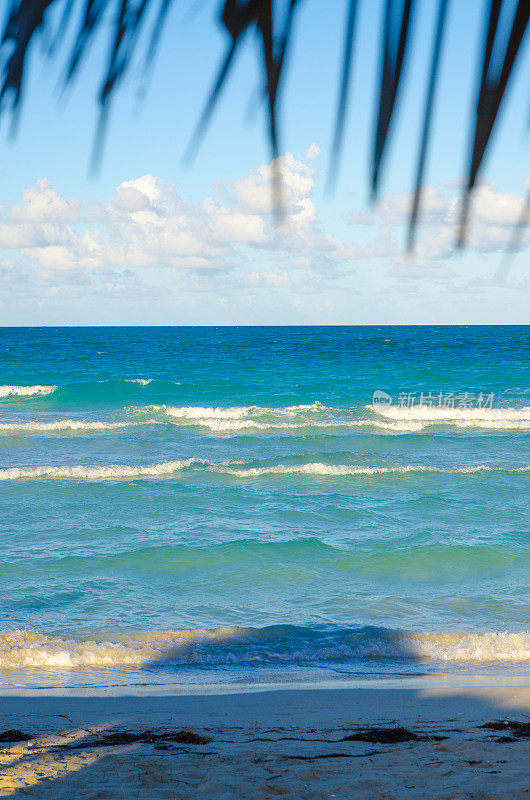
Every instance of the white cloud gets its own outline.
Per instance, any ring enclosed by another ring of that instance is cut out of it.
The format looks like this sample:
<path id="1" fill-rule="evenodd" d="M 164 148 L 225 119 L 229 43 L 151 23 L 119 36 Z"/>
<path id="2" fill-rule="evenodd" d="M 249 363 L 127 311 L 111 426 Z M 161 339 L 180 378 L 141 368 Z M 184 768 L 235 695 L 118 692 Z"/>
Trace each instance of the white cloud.
<path id="1" fill-rule="evenodd" d="M 177 185 L 167 183 L 160 177 L 146 175 L 121 183 L 110 201 L 85 203 L 61 197 L 46 178 L 24 193 L 24 202 L 7 210 L 0 219 L 0 247 L 16 252 L 45 271 L 95 272 L 109 270 L 166 268 L 187 271 L 215 270 L 225 272 L 234 268 L 251 251 L 269 256 L 273 251 L 283 270 L 290 267 L 339 269 L 341 263 L 355 255 L 339 238 L 321 231 L 313 194 L 315 183 L 314 162 L 320 151 L 314 143 L 299 160 L 289 153 L 274 162 L 251 172 L 248 177 L 226 187 L 220 195 L 194 204 L 183 199 Z M 280 225 L 275 225 L 271 186 L 273 172 L 278 175 L 286 216 Z M 272 267 L 267 285 L 284 285 Z"/>
<path id="2" fill-rule="evenodd" d="M 309 161 L 316 159 L 321 153 L 320 147 L 314 142 L 306 150 L 304 154 L 304 158 Z"/>
<path id="3" fill-rule="evenodd" d="M 247 274 L 246 279 L 249 285 L 257 287 L 257 286 L 280 287 L 287 287 L 293 284 L 291 277 L 287 271 L 282 269 L 274 268 L 269 270 L 253 271 Z"/>
<path id="4" fill-rule="evenodd" d="M 78 217 L 78 201 L 68 201 L 61 197 L 46 178 L 41 178 L 34 187 L 24 191 L 24 202 L 22 206 L 14 205 L 8 215 L 8 221 L 19 224 L 30 223 L 52 223 L 76 221 Z"/>
<path id="5" fill-rule="evenodd" d="M 521 194 L 501 192 L 490 182 L 479 187 L 473 194 L 467 234 L 467 248 L 483 254 L 501 252 L 505 250 L 522 210 L 524 198 Z M 461 192 L 456 185 L 449 192 L 427 185 L 423 190 L 415 254 L 419 262 L 448 259 L 453 252 L 460 218 L 461 206 Z M 379 225 L 381 231 L 393 230 L 398 226 L 407 226 L 411 208 L 411 195 L 387 195 L 373 211 L 363 214 L 352 214 L 350 220 L 354 225 Z M 523 244 L 528 245 L 528 236 Z M 411 267 L 409 275 L 413 272 Z"/>
<path id="6" fill-rule="evenodd" d="M 473 274 L 462 269 L 458 260 L 449 261 L 457 230 L 460 188 L 425 188 L 416 255 L 410 260 L 402 252 L 411 196 L 388 194 L 372 212 L 350 215 L 351 228 L 339 220 L 352 242 L 323 227 L 316 201 L 319 147 L 313 143 L 301 157 L 287 153 L 274 163 L 262 165 L 241 179 L 221 186 L 197 203 L 186 199 L 179 186 L 150 174 L 122 182 L 108 200 L 87 201 L 62 197 L 46 178 L 25 192 L 21 203 L 0 209 L 0 282 L 5 294 L 16 293 L 42 301 L 47 292 L 62 296 L 67 304 L 74 296 L 141 298 L 152 297 L 204 306 L 204 295 L 229 308 L 246 310 L 268 301 L 274 314 L 276 301 L 303 306 L 308 319 L 328 302 L 339 303 L 359 292 L 369 309 L 375 297 L 395 305 L 396 298 L 412 296 L 420 290 L 437 296 L 443 283 L 447 293 L 472 292 L 492 295 L 500 289 L 525 294 L 529 286 L 523 275 L 489 284 L 480 263 Z M 522 196 L 503 192 L 490 183 L 477 190 L 472 210 L 468 251 L 487 254 L 503 251 L 521 210 Z M 276 220 L 270 182 L 275 172 L 280 183 L 284 217 Z M 332 300 L 325 294 L 335 292 Z"/>
<path id="7" fill-rule="evenodd" d="M 273 214 L 274 199 L 271 190 L 272 181 L 275 174 L 279 177 L 279 182 L 281 197 L 285 213 L 291 223 L 306 223 L 316 220 L 316 209 L 311 196 L 315 181 L 315 173 L 313 165 L 309 161 L 307 152 L 304 160 L 297 160 L 289 152 L 282 157 L 267 165 L 263 165 L 256 170 L 252 170 L 248 178 L 237 181 L 234 185 L 234 191 L 238 200 L 247 211 L 257 214 Z M 314 158 L 314 152 L 309 152 L 310 158 Z"/>
<path id="8" fill-rule="evenodd" d="M 412 258 L 402 257 L 395 260 L 390 269 L 390 275 L 401 279 L 410 280 L 426 280 L 437 281 L 455 277 L 458 274 L 445 263 L 440 261 L 426 262 Z"/>

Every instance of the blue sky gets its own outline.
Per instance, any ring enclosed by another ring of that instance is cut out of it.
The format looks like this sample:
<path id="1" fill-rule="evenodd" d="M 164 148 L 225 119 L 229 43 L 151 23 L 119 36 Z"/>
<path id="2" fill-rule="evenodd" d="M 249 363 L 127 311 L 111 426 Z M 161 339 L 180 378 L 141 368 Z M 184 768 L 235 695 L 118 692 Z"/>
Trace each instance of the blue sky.
<path id="1" fill-rule="evenodd" d="M 485 171 L 486 182 L 477 194 L 469 246 L 464 254 L 452 254 L 459 182 L 463 173 L 485 1 L 452 2 L 427 177 L 428 185 L 417 255 L 412 261 L 403 255 L 404 230 L 414 170 L 435 3 L 424 3 L 415 21 L 416 37 L 398 121 L 388 158 L 379 205 L 368 204 L 368 163 L 372 137 L 382 2 L 361 2 L 351 99 L 339 182 L 332 197 L 325 190 L 345 17 L 345 3 L 307 0 L 301 9 L 281 105 L 281 166 L 288 212 L 284 227 L 273 227 L 268 188 L 270 158 L 259 91 L 259 73 L 252 38 L 245 45 L 194 163 L 188 166 L 181 160 L 223 54 L 226 38 L 217 21 L 215 1 L 174 3 L 148 84 L 143 87 L 140 58 L 114 100 L 101 170 L 95 178 L 88 173 L 97 117 L 96 97 L 106 52 L 109 29 L 103 29 L 75 84 L 61 95 L 59 90 L 68 48 L 61 49 L 53 61 L 46 60 L 39 45 L 33 49 L 17 135 L 10 140 L 4 118 L 0 167 L 0 318 L 2 324 L 277 324 L 528 323 L 530 279 L 526 246 L 515 258 L 505 279 L 496 276 L 503 248 L 525 193 L 528 171 L 528 98 L 523 73 L 528 74 L 530 53 L 523 53 Z"/>

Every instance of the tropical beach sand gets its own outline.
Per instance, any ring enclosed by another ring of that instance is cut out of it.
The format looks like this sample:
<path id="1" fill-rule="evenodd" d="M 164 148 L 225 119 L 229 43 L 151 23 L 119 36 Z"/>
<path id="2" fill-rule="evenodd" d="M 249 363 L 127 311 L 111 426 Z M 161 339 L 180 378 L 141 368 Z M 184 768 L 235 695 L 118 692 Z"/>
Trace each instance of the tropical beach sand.
<path id="1" fill-rule="evenodd" d="M 493 800 L 497 798 L 526 798 L 530 796 L 529 755 L 530 687 L 495 688 L 379 689 L 370 688 L 282 690 L 235 694 L 115 697 L 11 696 L 0 699 L 0 730 L 18 729 L 32 737 L 28 742 L 1 743 L 0 797 L 69 798 L 216 798 L 393 798 L 451 800 Z M 373 730 L 364 737 L 372 741 L 344 740 L 368 727 L 407 728 L 392 735 L 409 740 L 381 742 L 381 733 Z M 212 739 L 201 744 L 180 742 L 182 729 Z M 506 725 L 499 730 L 480 726 L 501 720 L 513 720 L 528 724 L 526 729 Z"/>

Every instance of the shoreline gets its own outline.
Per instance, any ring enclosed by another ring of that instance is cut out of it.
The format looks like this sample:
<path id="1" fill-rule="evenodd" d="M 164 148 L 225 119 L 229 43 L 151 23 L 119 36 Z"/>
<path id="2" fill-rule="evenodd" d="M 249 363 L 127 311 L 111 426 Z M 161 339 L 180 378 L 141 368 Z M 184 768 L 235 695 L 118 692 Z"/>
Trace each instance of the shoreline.
<path id="1" fill-rule="evenodd" d="M 481 727 L 504 720 L 530 724 L 530 685 L 495 687 L 395 688 L 291 689 L 210 695 L 68 697 L 64 696 L 5 696 L 0 699 L 0 732 L 15 729 L 32 737 L 29 741 L 0 744 L 0 797 L 71 798 L 129 798 L 133 784 L 135 798 L 262 798 L 280 796 L 296 798 L 432 798 L 471 798 L 475 800 L 528 797 L 528 759 L 530 740 L 503 724 L 500 729 Z M 391 739 L 381 742 L 381 727 Z"/>
<path id="2" fill-rule="evenodd" d="M 0 684 L 0 703 L 3 698 L 26 697 L 88 698 L 93 697 L 172 697 L 242 695 L 270 692 L 307 691 L 350 691 L 363 690 L 394 691 L 465 690 L 507 688 L 521 689 L 530 688 L 530 673 L 485 673 L 476 672 L 460 673 L 450 672 L 427 673 L 414 675 L 389 673 L 376 675 L 357 673 L 332 677 L 323 669 L 319 674 L 312 673 L 311 678 L 287 672 L 278 674 L 265 673 L 255 677 L 229 678 L 224 681 L 207 681 L 197 682 L 189 681 L 143 682 L 67 684 L 32 686 Z"/>

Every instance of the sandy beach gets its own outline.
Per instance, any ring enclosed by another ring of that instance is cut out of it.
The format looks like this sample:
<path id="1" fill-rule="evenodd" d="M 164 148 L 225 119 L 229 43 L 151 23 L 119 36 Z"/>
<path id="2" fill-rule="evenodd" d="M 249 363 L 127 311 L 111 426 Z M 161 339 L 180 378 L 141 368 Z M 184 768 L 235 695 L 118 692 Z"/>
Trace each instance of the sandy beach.
<path id="1" fill-rule="evenodd" d="M 216 798 L 410 798 L 445 800 L 493 800 L 497 798 L 525 798 L 530 795 L 529 756 L 530 688 L 509 686 L 497 688 L 372 689 L 368 688 L 259 691 L 245 694 L 118 697 L 12 696 L 0 699 L 1 763 L 0 796 L 46 798 Z M 22 735 L 30 737 L 27 741 L 4 741 Z"/>

